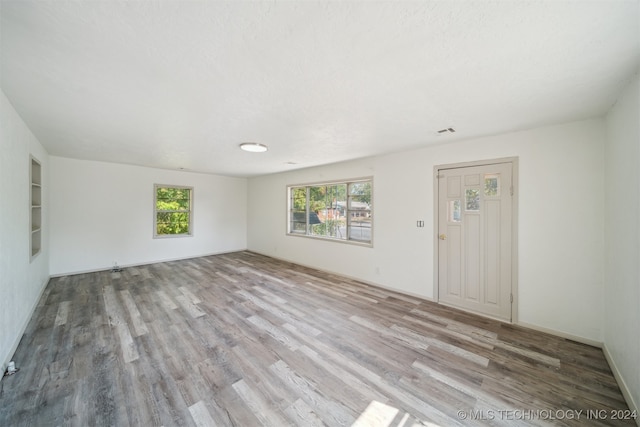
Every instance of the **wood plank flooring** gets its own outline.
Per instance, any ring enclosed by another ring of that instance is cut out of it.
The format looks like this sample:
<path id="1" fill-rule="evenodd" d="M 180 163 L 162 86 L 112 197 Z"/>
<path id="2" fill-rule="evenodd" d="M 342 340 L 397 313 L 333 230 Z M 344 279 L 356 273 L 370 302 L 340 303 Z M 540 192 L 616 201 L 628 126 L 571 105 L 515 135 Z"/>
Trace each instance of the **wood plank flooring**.
<path id="1" fill-rule="evenodd" d="M 214 426 L 334 426 L 587 425 L 635 425 L 633 419 L 613 420 L 628 409 L 600 349 L 507 324 L 500 323 L 340 277 L 246 252 L 127 268 L 120 272 L 102 272 L 54 278 L 48 285 L 14 357 L 19 372 L 0 381 L 0 426 Z"/>

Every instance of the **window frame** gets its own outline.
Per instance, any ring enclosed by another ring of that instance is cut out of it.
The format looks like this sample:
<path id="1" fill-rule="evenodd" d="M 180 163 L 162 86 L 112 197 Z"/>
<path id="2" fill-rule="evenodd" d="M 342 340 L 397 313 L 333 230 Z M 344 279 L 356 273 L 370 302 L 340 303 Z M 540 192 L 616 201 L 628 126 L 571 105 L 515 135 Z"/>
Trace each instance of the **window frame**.
<path id="1" fill-rule="evenodd" d="M 194 187 L 190 186 L 163 184 L 154 184 L 153 197 L 153 238 L 156 239 L 175 238 L 188 237 L 193 237 L 194 233 L 193 210 L 194 212 Z M 181 189 L 185 189 L 189 190 L 189 210 L 157 210 L 157 197 L 159 188 Z M 188 212 L 188 226 L 189 232 L 187 233 L 173 234 L 157 234 L 157 225 L 158 213 L 163 213 L 165 212 L 171 213 L 176 212 Z"/>
<path id="2" fill-rule="evenodd" d="M 349 244 L 368 247 L 373 247 L 374 239 L 374 181 L 373 177 L 362 177 L 358 178 L 308 183 L 302 184 L 290 184 L 286 186 L 287 196 L 286 235 Z M 311 210 L 310 207 L 310 193 L 309 188 L 313 187 L 332 186 L 346 185 L 345 204 L 345 238 L 311 234 L 311 225 L 309 222 Z M 368 212 L 371 219 L 371 233 L 370 240 L 360 240 L 351 238 L 350 226 L 352 222 L 351 213 L 360 211 L 351 207 L 350 199 L 353 195 L 350 194 L 352 184 L 359 184 L 361 183 L 369 183 L 371 188 L 371 192 Z M 305 188 L 305 210 L 304 214 L 305 222 L 305 231 L 292 231 L 293 220 L 292 216 L 294 211 L 293 206 L 293 190 L 302 188 Z"/>

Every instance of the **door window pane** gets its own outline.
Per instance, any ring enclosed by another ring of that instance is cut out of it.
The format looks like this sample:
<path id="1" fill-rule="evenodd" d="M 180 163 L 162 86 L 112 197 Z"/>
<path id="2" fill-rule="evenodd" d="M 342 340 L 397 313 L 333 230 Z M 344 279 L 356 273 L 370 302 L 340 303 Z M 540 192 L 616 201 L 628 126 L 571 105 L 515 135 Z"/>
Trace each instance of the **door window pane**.
<path id="1" fill-rule="evenodd" d="M 449 215 L 449 222 L 461 222 L 461 205 L 460 200 L 450 200 L 449 203 L 448 211 Z"/>
<path id="2" fill-rule="evenodd" d="M 480 205 L 480 189 L 466 189 L 465 193 L 466 199 L 466 204 L 465 211 L 479 211 Z"/>
<path id="3" fill-rule="evenodd" d="M 484 176 L 484 190 L 485 196 L 500 196 L 500 174 L 488 174 Z"/>

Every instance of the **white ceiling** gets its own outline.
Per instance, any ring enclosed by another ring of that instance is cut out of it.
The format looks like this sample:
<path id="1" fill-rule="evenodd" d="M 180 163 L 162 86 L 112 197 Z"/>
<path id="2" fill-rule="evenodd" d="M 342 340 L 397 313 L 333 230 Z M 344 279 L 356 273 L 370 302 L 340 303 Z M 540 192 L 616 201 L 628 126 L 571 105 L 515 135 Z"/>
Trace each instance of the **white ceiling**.
<path id="1" fill-rule="evenodd" d="M 1 1 L 1 88 L 33 132 L 51 155 L 238 176 L 251 176 L 311 166 L 601 115 L 610 108 L 623 86 L 637 70 L 640 60 L 639 1 L 389 1 L 243 2 L 181 1 Z M 244 153 L 237 146 L 246 140 L 268 144 L 269 152 L 262 154 Z M 456 134 L 437 135 L 437 129 L 455 127 Z"/>

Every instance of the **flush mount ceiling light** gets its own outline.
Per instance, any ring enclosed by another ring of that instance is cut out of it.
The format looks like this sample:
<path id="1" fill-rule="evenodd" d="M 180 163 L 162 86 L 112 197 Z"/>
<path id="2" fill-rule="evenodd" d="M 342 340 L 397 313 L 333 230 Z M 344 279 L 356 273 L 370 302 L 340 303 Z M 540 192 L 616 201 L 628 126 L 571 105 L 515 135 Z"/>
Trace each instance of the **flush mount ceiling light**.
<path id="1" fill-rule="evenodd" d="M 248 142 L 240 144 L 240 148 L 245 151 L 252 152 L 265 152 L 269 149 L 266 145 L 258 143 Z"/>

